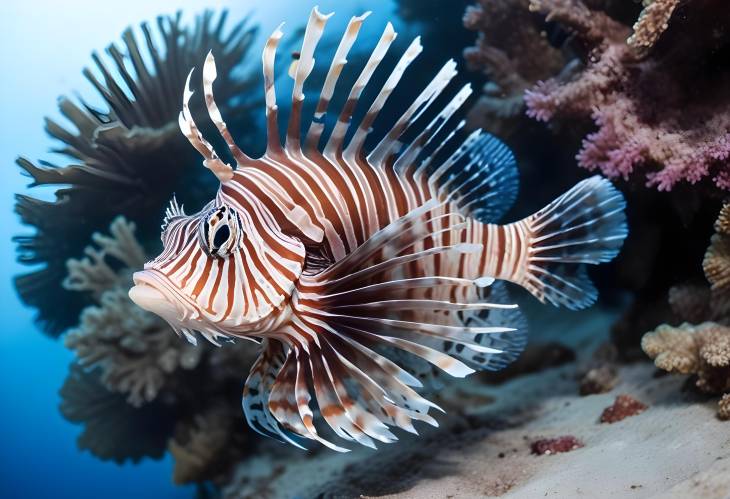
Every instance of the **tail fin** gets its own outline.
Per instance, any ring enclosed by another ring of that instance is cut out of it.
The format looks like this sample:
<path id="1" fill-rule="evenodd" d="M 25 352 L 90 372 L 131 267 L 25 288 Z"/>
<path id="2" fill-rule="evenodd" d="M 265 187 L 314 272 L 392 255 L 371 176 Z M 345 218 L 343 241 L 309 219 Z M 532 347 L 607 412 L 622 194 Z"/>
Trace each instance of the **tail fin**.
<path id="1" fill-rule="evenodd" d="M 587 274 L 585 264 L 596 264 L 612 260 L 618 253 L 628 232 L 626 221 L 624 197 L 608 180 L 599 176 L 594 176 L 579 183 L 541 210 L 521 222 L 527 224 L 527 230 L 531 237 L 526 273 L 521 284 L 541 301 L 575 310 L 590 306 L 597 299 L 597 291 Z"/>

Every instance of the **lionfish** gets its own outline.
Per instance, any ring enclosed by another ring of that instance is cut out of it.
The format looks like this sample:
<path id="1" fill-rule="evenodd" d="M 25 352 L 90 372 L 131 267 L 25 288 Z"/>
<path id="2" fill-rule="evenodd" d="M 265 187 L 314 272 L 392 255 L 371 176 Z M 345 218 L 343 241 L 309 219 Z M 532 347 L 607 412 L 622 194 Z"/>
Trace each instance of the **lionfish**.
<path id="1" fill-rule="evenodd" d="M 464 122 L 455 117 L 472 91 L 468 85 L 458 90 L 443 108 L 435 104 L 457 72 L 454 60 L 447 62 L 373 147 L 365 148 L 373 124 L 410 63 L 423 50 L 418 37 L 408 46 L 358 123 L 353 117 L 359 100 L 397 35 L 389 22 L 356 80 L 334 124 L 326 128 L 335 87 L 366 15 L 351 18 L 330 63 L 311 122 L 302 137 L 303 87 L 315 64 L 314 53 L 329 17 L 314 9 L 309 18 L 299 55 L 290 68 L 293 85 L 290 114 L 284 144 L 279 135 L 274 66 L 282 25 L 268 38 L 263 53 L 267 136 L 267 152 L 255 160 L 237 147 L 214 101 L 215 61 L 210 53 L 203 66 L 203 90 L 207 109 L 236 163 L 235 168 L 224 162 L 200 132 L 189 110 L 189 77 L 184 92 L 179 127 L 221 183 L 215 199 L 194 215 L 187 215 L 173 198 L 162 226 L 163 252 L 136 274 L 129 297 L 141 307 L 164 318 L 176 332 L 195 342 L 195 331 L 216 345 L 220 339 L 245 338 L 260 344 L 260 354 L 244 384 L 243 407 L 247 421 L 258 432 L 298 446 L 313 440 L 337 451 L 348 450 L 332 442 L 335 436 L 367 446 L 395 441 L 394 427 L 415 433 L 414 420 L 438 426 L 429 409 L 441 409 L 418 392 L 433 366 L 457 378 L 480 370 L 499 370 L 518 356 L 526 341 L 524 322 L 516 305 L 510 303 L 502 280 L 521 285 L 541 301 L 575 310 L 592 304 L 598 296 L 584 265 L 607 262 L 616 256 L 627 234 L 623 197 L 608 181 L 597 176 L 584 180 L 533 215 L 508 225 L 493 224 L 509 209 L 517 196 L 518 174 L 513 153 L 495 137 L 478 130 L 460 140 Z"/>

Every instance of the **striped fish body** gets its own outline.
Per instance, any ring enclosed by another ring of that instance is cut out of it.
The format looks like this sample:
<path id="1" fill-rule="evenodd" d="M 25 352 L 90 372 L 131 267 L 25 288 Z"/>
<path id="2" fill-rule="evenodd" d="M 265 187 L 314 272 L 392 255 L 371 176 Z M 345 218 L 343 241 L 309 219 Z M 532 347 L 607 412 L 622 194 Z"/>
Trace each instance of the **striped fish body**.
<path id="1" fill-rule="evenodd" d="M 435 109 L 436 99 L 446 93 L 457 69 L 450 60 L 408 106 L 378 144 L 366 152 L 364 144 L 382 108 L 421 48 L 418 38 L 405 51 L 358 124 L 352 120 L 361 95 L 397 35 L 389 23 L 325 138 L 331 101 L 348 53 L 367 14 L 351 19 L 333 57 L 309 129 L 301 137 L 304 82 L 313 69 L 315 49 L 329 17 L 313 9 L 298 58 L 289 71 L 295 81 L 285 142 L 279 140 L 274 71 L 275 53 L 283 32 L 278 27 L 267 41 L 263 54 L 268 137 L 266 154 L 254 160 L 236 146 L 214 101 L 215 61 L 210 53 L 203 68 L 203 88 L 208 111 L 236 162 L 235 169 L 223 161 L 201 135 L 187 107 L 192 94 L 186 84 L 180 128 L 222 184 L 217 195 L 201 212 L 188 217 L 174 199 L 168 210 L 162 232 L 164 251 L 137 274 L 129 296 L 142 307 L 158 314 L 194 343 L 196 331 L 214 343 L 223 338 L 248 338 L 261 344 L 261 354 L 246 381 L 243 406 L 249 424 L 257 431 L 301 447 L 308 439 L 342 451 L 335 437 L 369 446 L 398 439 L 391 427 L 414 431 L 414 420 L 437 424 L 428 411 L 435 405 L 417 392 L 433 367 L 460 378 L 479 369 L 499 369 L 517 356 L 525 344 L 525 323 L 500 284 L 501 279 L 522 285 L 540 300 L 574 309 L 591 305 L 597 294 L 585 271 L 585 265 L 608 261 L 616 255 L 627 233 L 622 196 L 604 178 L 588 178 L 532 216 L 506 225 L 496 224 L 516 199 L 518 179 L 514 158 L 504 143 L 478 130 L 461 139 L 463 123 L 456 117 L 472 91 L 468 86 L 456 90 L 446 106 Z"/>

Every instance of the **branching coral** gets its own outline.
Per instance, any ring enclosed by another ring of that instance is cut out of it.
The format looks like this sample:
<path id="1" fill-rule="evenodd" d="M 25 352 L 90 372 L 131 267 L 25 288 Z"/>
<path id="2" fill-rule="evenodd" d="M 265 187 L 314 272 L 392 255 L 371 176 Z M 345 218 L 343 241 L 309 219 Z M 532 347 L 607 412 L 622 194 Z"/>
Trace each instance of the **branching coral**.
<path id="1" fill-rule="evenodd" d="M 640 55 L 645 55 L 656 43 L 661 35 L 668 27 L 669 21 L 674 11 L 679 4 L 679 0 L 644 0 L 645 7 L 633 27 L 633 33 L 626 42 Z"/>
<path id="2" fill-rule="evenodd" d="M 88 450 L 98 457 L 105 460 L 113 460 L 120 463 L 127 460 L 138 461 L 145 457 L 160 458 L 164 453 L 167 440 L 173 431 L 176 414 L 169 407 L 159 402 L 155 402 L 138 409 L 129 405 L 122 395 L 110 392 L 100 381 L 98 369 L 90 372 L 77 364 L 72 364 L 69 375 L 60 391 L 62 401 L 60 408 L 63 415 L 70 421 L 84 424 L 84 428 L 78 438 L 78 448 Z"/>
<path id="3" fill-rule="evenodd" d="M 192 421 L 179 424 L 174 437 L 168 442 L 168 448 L 175 461 L 173 476 L 174 482 L 180 484 L 205 481 L 215 477 L 220 468 L 226 465 L 225 461 L 232 458 L 229 448 L 243 447 L 246 442 L 233 437 L 235 433 L 234 426 L 244 424 L 237 418 L 233 418 L 230 409 L 223 407 L 213 407 L 194 417 Z"/>
<path id="4" fill-rule="evenodd" d="M 725 204 L 722 209 L 715 224 L 715 229 L 716 233 L 712 236 L 711 243 L 705 255 L 703 262 L 703 269 L 707 278 L 711 285 L 712 294 L 715 308 L 724 304 L 730 307 L 730 204 Z M 730 314 L 730 309 L 721 311 Z"/>
<path id="5" fill-rule="evenodd" d="M 678 327 L 664 325 L 645 335 L 642 341 L 642 349 L 654 360 L 657 367 L 670 372 L 685 374 L 693 374 L 697 376 L 696 386 L 705 393 L 720 394 L 730 391 L 730 327 L 710 322 L 695 326 L 685 323 Z M 724 414 L 727 403 L 724 396 L 720 406 L 720 415 Z"/>
<path id="6" fill-rule="evenodd" d="M 216 88 L 218 102 L 225 107 L 232 128 L 238 123 L 255 124 L 254 113 L 258 111 L 258 93 L 248 91 L 257 83 L 258 71 L 243 78 L 236 77 L 234 68 L 244 60 L 257 31 L 242 21 L 229 31 L 225 29 L 226 12 L 215 18 L 212 12 L 204 12 L 191 27 L 181 24 L 181 15 L 157 18 L 156 29 L 142 23 L 143 42 L 138 41 L 132 28 L 123 33 L 123 47 L 113 44 L 107 48 L 108 62 L 97 53 L 92 54 L 97 72 L 85 68 L 84 73 L 97 91 L 108 109 L 100 109 L 62 97 L 59 102 L 60 112 L 73 125 L 68 128 L 50 119 L 46 119 L 46 132 L 61 143 L 56 151 L 68 158 L 69 164 L 62 166 L 41 162 L 39 167 L 23 157 L 17 163 L 33 180 L 32 186 L 46 185 L 63 186 L 56 191 L 56 200 L 51 202 L 24 195 L 17 195 L 16 211 L 24 223 L 36 227 L 35 235 L 15 237 L 21 263 L 43 267 L 16 278 L 16 287 L 23 301 L 38 309 L 40 322 L 50 334 L 57 335 L 76 322 L 80 310 L 91 302 L 84 293 L 67 293 L 62 286 L 66 259 L 80 254 L 93 232 L 106 228 L 113 218 L 120 214 L 137 223 L 142 241 L 154 241 L 165 204 L 174 192 L 184 193 L 187 203 L 199 204 L 208 199 L 214 188 L 201 173 L 199 157 L 179 131 L 177 121 L 185 79 L 190 68 L 200 65 L 209 49 L 214 52 L 220 75 Z M 198 71 L 192 78 L 201 78 Z M 252 134 L 243 140 L 253 140 Z"/>
<path id="7" fill-rule="evenodd" d="M 661 190 L 669 190 L 683 182 L 694 184 L 710 178 L 719 189 L 730 189 L 730 66 L 722 60 L 730 46 L 730 13 L 722 0 L 696 0 L 677 5 L 676 0 L 657 0 L 647 6 L 627 44 L 628 28 L 600 11 L 592 11 L 579 0 L 531 0 L 530 8 L 574 33 L 575 40 L 585 48 L 581 63 L 585 69 L 567 78 L 555 77 L 539 83 L 525 94 L 528 115 L 540 121 L 571 120 L 591 117 L 599 130 L 587 136 L 577 157 L 579 164 L 589 170 L 600 169 L 606 176 L 629 178 L 640 168 L 645 169 L 647 184 Z"/>
<path id="8" fill-rule="evenodd" d="M 728 397 L 730 390 L 730 297 L 726 278 L 730 262 L 727 257 L 730 241 L 730 204 L 726 204 L 721 211 L 715 226 L 716 232 L 706 253 L 703 267 L 711 287 L 696 285 L 677 286 L 670 294 L 670 302 L 676 315 L 683 319 L 702 323 L 696 326 L 686 322 L 677 327 L 664 324 L 653 331 L 645 334 L 642 340 L 642 348 L 660 369 L 683 374 L 694 374 L 697 378 L 696 385 L 701 391 L 712 394 L 725 394 L 720 402 L 718 415 L 726 420 L 728 415 Z"/>
<path id="9" fill-rule="evenodd" d="M 98 303 L 83 310 L 79 326 L 69 331 L 65 338 L 66 346 L 75 351 L 81 366 L 100 368 L 102 383 L 111 391 L 126 394 L 129 403 L 137 407 L 153 400 L 164 386 L 166 380 L 177 368 L 192 369 L 198 365 L 203 348 L 196 348 L 176 336 L 162 319 L 137 307 L 128 297 L 127 292 L 131 285 L 130 270 L 140 269 L 145 260 L 143 250 L 134 237 L 134 225 L 120 217 L 111 222 L 111 237 L 95 234 L 93 239 L 101 249 L 90 247 L 86 249 L 87 258 L 68 261 L 69 274 L 63 285 L 75 291 L 91 291 Z M 116 271 L 110 265 L 113 258 L 128 266 Z"/>
<path id="10" fill-rule="evenodd" d="M 524 113 L 523 92 L 538 81 L 558 73 L 565 64 L 564 58 L 559 50 L 551 46 L 542 29 L 542 21 L 529 11 L 529 0 L 501 0 L 493 1 L 481 0 L 475 5 L 467 8 L 463 20 L 466 29 L 479 32 L 476 44 L 464 50 L 464 56 L 471 70 L 481 70 L 489 79 L 483 90 L 483 94 L 470 113 L 469 119 L 493 132 L 502 134 L 512 128 Z"/>

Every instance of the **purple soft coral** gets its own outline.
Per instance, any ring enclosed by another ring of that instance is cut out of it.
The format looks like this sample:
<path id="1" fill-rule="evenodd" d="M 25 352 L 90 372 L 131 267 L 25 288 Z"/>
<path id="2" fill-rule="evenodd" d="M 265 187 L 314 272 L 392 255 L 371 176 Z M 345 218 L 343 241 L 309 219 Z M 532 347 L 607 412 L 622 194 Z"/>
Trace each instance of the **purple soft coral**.
<path id="1" fill-rule="evenodd" d="M 539 121 L 592 117 L 599 130 L 587 136 L 577 157 L 579 165 L 592 171 L 598 169 L 607 177 L 627 179 L 641 169 L 646 171 L 646 185 L 668 192 L 680 182 L 697 183 L 710 178 L 719 189 L 730 190 L 730 70 L 712 61 L 711 56 L 728 43 L 728 31 L 713 28 L 729 24 L 728 13 L 719 0 L 695 0 L 674 9 L 676 3 L 669 2 L 666 15 L 670 19 L 668 33 L 653 33 L 649 40 L 656 41 L 663 35 L 662 46 L 653 48 L 643 44 L 640 51 L 626 43 L 628 28 L 599 11 L 591 11 L 579 0 L 532 0 L 530 7 L 571 31 L 586 49 L 582 71 L 540 82 L 525 93 L 527 115 Z M 697 15 L 687 17 L 688 10 Z"/>

